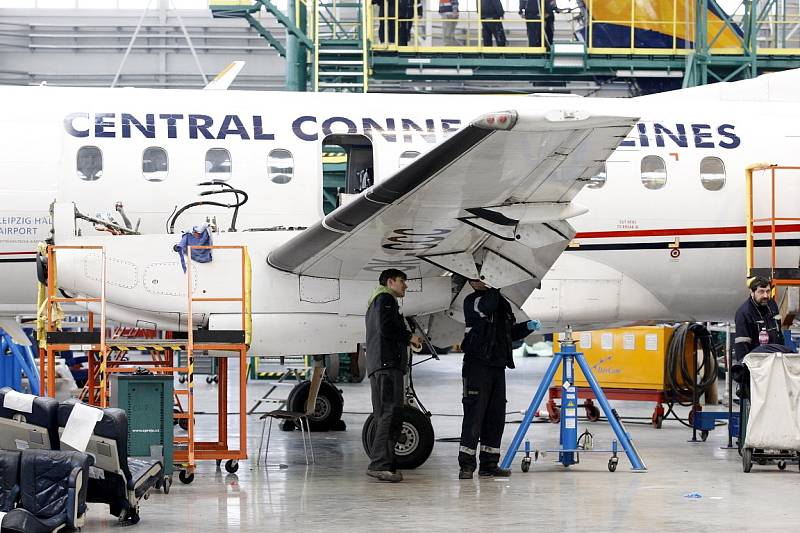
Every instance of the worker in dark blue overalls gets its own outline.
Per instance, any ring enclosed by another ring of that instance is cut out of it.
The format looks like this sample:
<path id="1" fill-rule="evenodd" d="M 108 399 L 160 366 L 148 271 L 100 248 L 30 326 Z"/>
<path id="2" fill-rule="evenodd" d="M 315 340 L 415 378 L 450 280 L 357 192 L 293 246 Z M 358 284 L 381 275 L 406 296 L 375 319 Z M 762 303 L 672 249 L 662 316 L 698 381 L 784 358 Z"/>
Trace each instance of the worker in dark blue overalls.
<path id="1" fill-rule="evenodd" d="M 748 286 L 751 292 L 750 296 L 737 310 L 735 316 L 735 333 L 734 346 L 735 362 L 740 363 L 746 355 L 759 345 L 770 344 L 784 345 L 784 338 L 781 326 L 781 319 L 777 305 L 771 296 L 772 288 L 769 280 L 762 277 L 757 276 L 749 281 Z"/>
<path id="2" fill-rule="evenodd" d="M 488 288 L 484 282 L 477 280 L 469 280 L 474 292 L 465 298 L 464 305 L 466 332 L 462 346 L 464 357 L 462 373 L 463 385 L 463 406 L 464 414 L 458 459 L 460 467 L 459 479 L 471 479 L 477 465 L 478 445 L 480 441 L 480 463 L 479 476 L 509 477 L 511 472 L 498 466 L 502 436 L 504 430 L 506 401 L 505 368 L 515 368 L 512 353 L 512 342 L 524 338 L 541 327 L 538 320 L 516 323 L 511 306 L 498 289 Z"/>

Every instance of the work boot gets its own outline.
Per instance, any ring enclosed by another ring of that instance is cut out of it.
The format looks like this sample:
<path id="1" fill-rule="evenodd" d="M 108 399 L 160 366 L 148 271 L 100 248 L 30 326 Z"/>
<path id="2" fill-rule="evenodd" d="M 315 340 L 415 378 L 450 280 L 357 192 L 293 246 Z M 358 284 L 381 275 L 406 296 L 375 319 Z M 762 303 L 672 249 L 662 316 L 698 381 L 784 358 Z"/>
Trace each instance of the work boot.
<path id="1" fill-rule="evenodd" d="M 460 480 L 471 479 L 473 478 L 474 469 L 470 469 L 468 468 L 462 467 L 459 472 L 459 476 L 458 476 Z"/>
<path id="2" fill-rule="evenodd" d="M 479 476 L 484 477 L 511 477 L 511 470 L 501 468 L 495 465 L 493 466 L 484 468 L 482 466 L 479 471 Z"/>
<path id="3" fill-rule="evenodd" d="M 366 474 L 369 476 L 377 479 L 381 481 L 390 482 L 398 482 L 403 480 L 402 474 L 398 472 L 392 472 L 388 470 L 381 471 L 371 470 L 367 469 Z"/>

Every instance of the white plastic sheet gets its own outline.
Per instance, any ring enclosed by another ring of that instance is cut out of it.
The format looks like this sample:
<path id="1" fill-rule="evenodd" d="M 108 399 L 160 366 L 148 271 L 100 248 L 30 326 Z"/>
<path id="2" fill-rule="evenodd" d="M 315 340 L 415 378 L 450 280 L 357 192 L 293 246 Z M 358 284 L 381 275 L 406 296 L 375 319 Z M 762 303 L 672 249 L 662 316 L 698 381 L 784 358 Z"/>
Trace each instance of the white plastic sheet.
<path id="1" fill-rule="evenodd" d="M 61 436 L 61 442 L 80 452 L 85 452 L 88 444 L 97 422 L 102 419 L 103 411 L 99 409 L 94 408 L 81 404 L 76 404 L 72 411 Z"/>
<path id="2" fill-rule="evenodd" d="M 800 382 L 800 354 L 769 353 L 771 354 L 751 353 L 743 359 L 750 372 L 750 411 L 746 430 L 745 447 L 775 450 L 800 450 Z"/>
<path id="3" fill-rule="evenodd" d="M 20 393 L 16 391 L 7 391 L 4 396 L 3 403 L 3 408 L 11 409 L 19 412 L 32 413 L 33 409 L 33 403 L 36 397 L 36 396 L 28 394 Z"/>

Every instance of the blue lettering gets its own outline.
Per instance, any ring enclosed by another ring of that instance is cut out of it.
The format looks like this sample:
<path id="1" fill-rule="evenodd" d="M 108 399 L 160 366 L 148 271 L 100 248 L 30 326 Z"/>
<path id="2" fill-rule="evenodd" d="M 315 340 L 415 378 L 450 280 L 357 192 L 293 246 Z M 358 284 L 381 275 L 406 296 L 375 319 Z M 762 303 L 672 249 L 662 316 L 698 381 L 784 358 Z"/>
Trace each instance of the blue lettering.
<path id="1" fill-rule="evenodd" d="M 189 134 L 189 139 L 198 139 L 198 132 L 206 139 L 214 139 L 214 135 L 208 131 L 213 124 L 213 120 L 211 116 L 196 114 L 188 114 Z"/>
<path id="2" fill-rule="evenodd" d="M 705 132 L 702 130 L 710 130 L 711 126 L 707 124 L 692 124 L 691 126 L 694 137 L 694 143 L 696 148 L 714 148 L 715 146 L 713 142 L 702 141 L 704 139 L 713 137 L 710 132 Z"/>
<path id="3" fill-rule="evenodd" d="M 646 125 L 642 123 L 637 123 L 637 128 L 639 132 L 639 142 L 641 147 L 649 147 L 649 141 L 647 137 Z"/>
<path id="4" fill-rule="evenodd" d="M 137 120 L 133 115 L 126 113 L 122 113 L 121 117 L 122 123 L 122 138 L 130 138 L 131 134 L 131 124 L 133 124 L 145 138 L 155 138 L 155 129 L 154 114 L 146 114 L 146 126 Z"/>
<path id="5" fill-rule="evenodd" d="M 429 128 L 428 133 L 423 133 L 424 129 L 409 119 L 403 118 L 401 121 L 403 131 L 406 132 L 403 137 L 404 142 L 408 143 L 412 142 L 412 135 L 409 133 L 412 129 L 420 133 L 421 137 L 427 142 L 435 142 L 435 134 L 433 134 L 433 120 L 426 121 L 426 125 Z"/>
<path id="6" fill-rule="evenodd" d="M 446 138 L 450 134 L 456 132 L 460 128 L 461 120 L 459 119 L 442 119 L 441 121 L 443 132 Z"/>
<path id="7" fill-rule="evenodd" d="M 383 133 L 386 131 L 391 132 L 395 132 L 395 121 L 391 118 L 386 119 L 387 126 L 385 129 L 376 122 L 370 118 L 364 118 L 362 121 L 364 134 L 372 140 L 372 129 L 380 132 L 384 139 L 390 142 L 396 142 L 397 137 L 395 133 Z"/>
<path id="8" fill-rule="evenodd" d="M 659 147 L 664 147 L 665 145 L 663 136 L 664 132 L 677 146 L 684 148 L 688 148 L 688 140 L 686 134 L 685 126 L 682 124 L 676 124 L 677 135 L 672 133 L 672 132 L 661 124 L 655 122 L 654 127 L 656 145 Z"/>
<path id="9" fill-rule="evenodd" d="M 323 122 L 322 127 L 322 131 L 325 136 L 330 135 L 334 133 L 332 128 L 333 124 L 340 123 L 344 124 L 348 129 L 347 134 L 352 134 L 357 132 L 357 128 L 354 122 L 344 117 L 330 117 Z"/>
<path id="10" fill-rule="evenodd" d="M 239 135 L 241 139 L 248 140 L 249 136 L 240 119 L 237 115 L 226 115 L 223 121 L 216 139 L 225 139 L 227 135 Z M 230 127 L 232 123 L 235 127 Z"/>
<path id="11" fill-rule="evenodd" d="M 167 121 L 168 131 L 168 138 L 173 139 L 177 137 L 176 128 L 176 123 L 178 119 L 183 119 L 183 114 L 160 114 L 159 118 Z"/>
<path id="12" fill-rule="evenodd" d="M 115 115 L 114 113 L 95 113 L 95 132 L 94 134 L 95 138 L 111 138 L 115 137 L 115 131 L 106 131 L 106 128 L 113 128 L 115 123 L 104 120 L 107 118 L 113 119 Z"/>
<path id="13" fill-rule="evenodd" d="M 718 127 L 718 133 L 722 136 L 730 140 L 723 140 L 718 143 L 721 148 L 732 149 L 737 148 L 741 143 L 740 137 L 736 135 L 733 131 L 726 131 L 729 130 L 733 130 L 736 126 L 729 124 L 723 124 Z"/>
<path id="14" fill-rule="evenodd" d="M 266 133 L 268 134 L 263 133 L 262 118 L 261 116 L 252 116 L 254 129 L 253 140 L 274 140 L 275 137 L 274 134 Z"/>
<path id="15" fill-rule="evenodd" d="M 315 141 L 318 139 L 318 135 L 315 133 L 311 134 L 307 134 L 302 131 L 302 126 L 304 122 L 311 122 L 316 124 L 316 118 L 312 116 L 301 116 L 294 120 L 292 124 L 292 129 L 296 136 L 302 140 L 309 141 Z"/>
<path id="16" fill-rule="evenodd" d="M 88 113 L 71 113 L 66 116 L 64 120 L 64 126 L 67 132 L 71 135 L 75 137 L 89 137 L 89 132 L 88 128 L 84 130 L 79 130 L 75 129 L 73 123 L 76 118 L 82 118 L 88 120 Z"/>

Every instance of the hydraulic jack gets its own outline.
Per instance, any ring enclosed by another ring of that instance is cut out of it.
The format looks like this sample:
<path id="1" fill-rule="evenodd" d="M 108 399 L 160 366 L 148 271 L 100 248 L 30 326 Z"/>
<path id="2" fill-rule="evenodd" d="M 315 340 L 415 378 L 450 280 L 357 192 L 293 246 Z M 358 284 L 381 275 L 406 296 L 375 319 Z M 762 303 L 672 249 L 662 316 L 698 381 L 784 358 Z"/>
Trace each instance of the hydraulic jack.
<path id="1" fill-rule="evenodd" d="M 521 470 L 528 471 L 531 461 L 531 446 L 527 441 L 523 450 L 519 448 L 559 366 L 562 365 L 562 405 L 560 425 L 560 449 L 556 450 L 559 455 L 558 461 L 566 467 L 579 462 L 579 452 L 608 452 L 612 454 L 607 466 L 610 472 L 615 471 L 618 463 L 618 443 L 615 439 L 610 450 L 593 450 L 589 442 L 585 442 L 583 447 L 578 446 L 577 418 L 578 404 L 577 392 L 574 382 L 574 363 L 577 362 L 615 433 L 632 466 L 633 471 L 644 472 L 646 467 L 636 450 L 630 436 L 624 427 L 616 411 L 612 408 L 595 378 L 583 354 L 577 350 L 569 328 L 561 344 L 561 351 L 554 354 L 553 358 L 534 396 L 522 422 L 501 464 L 502 468 L 509 469 L 516 453 L 524 453 Z M 590 441 L 590 434 L 586 432 L 586 440 Z"/>

